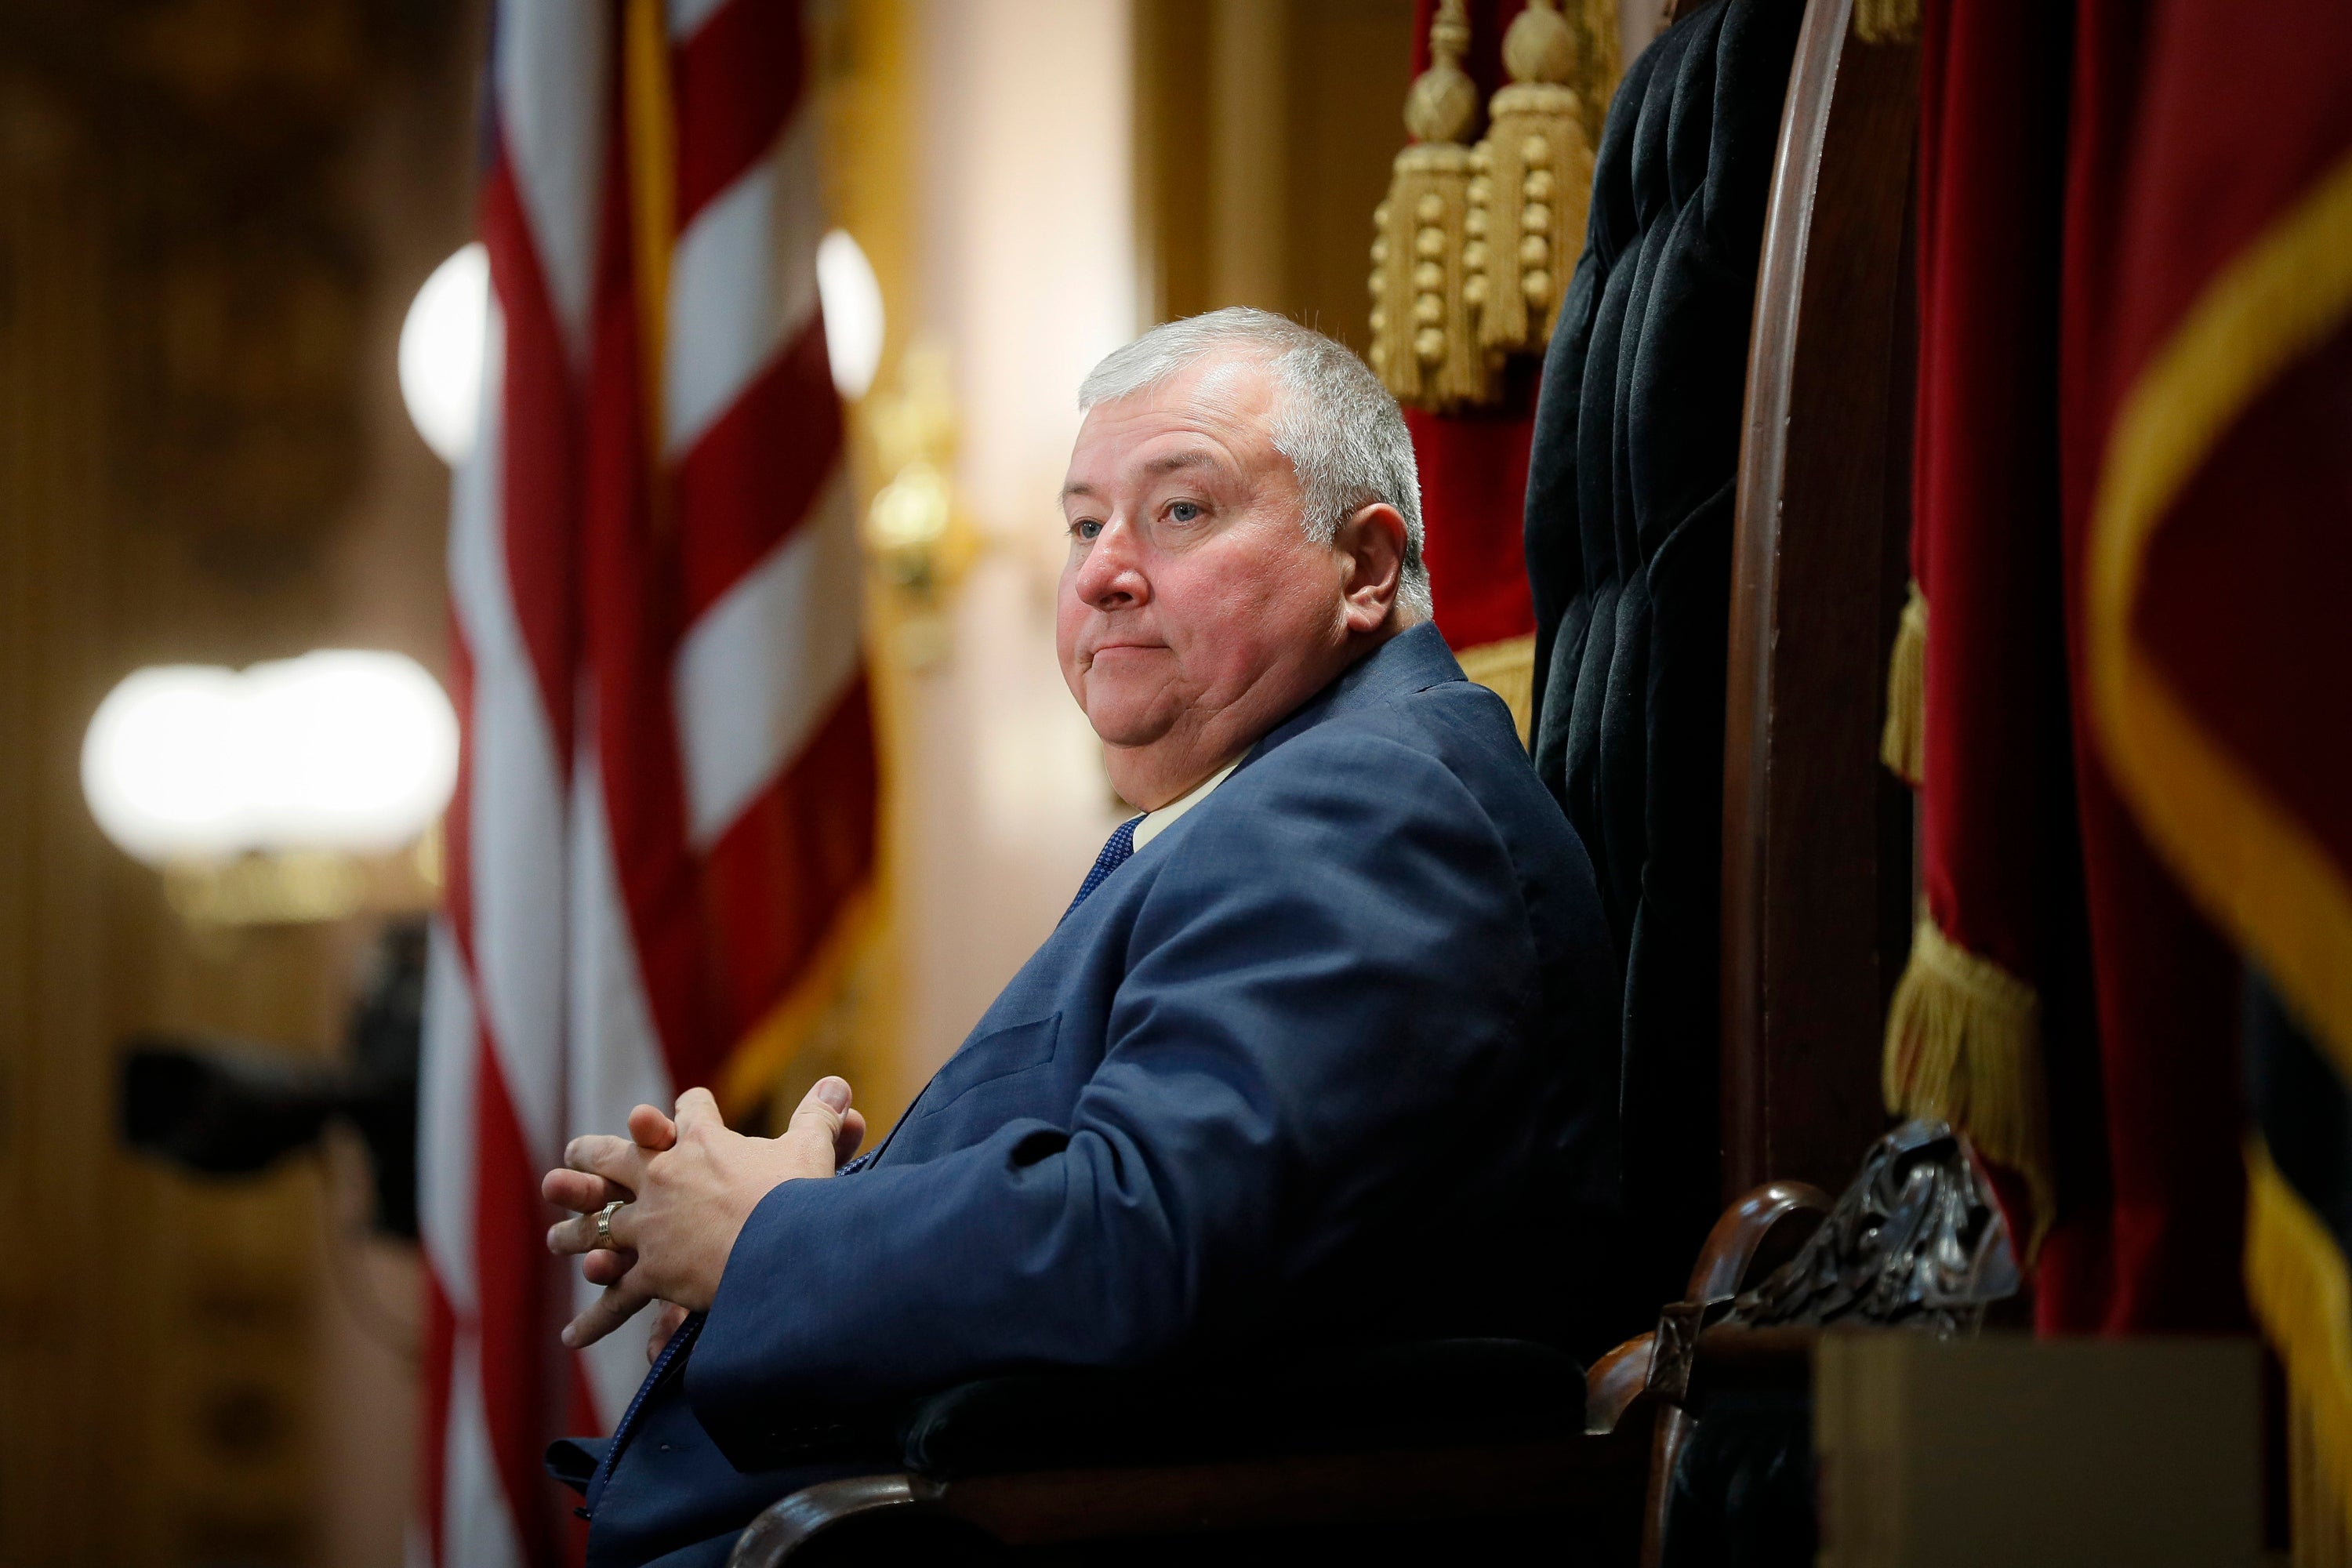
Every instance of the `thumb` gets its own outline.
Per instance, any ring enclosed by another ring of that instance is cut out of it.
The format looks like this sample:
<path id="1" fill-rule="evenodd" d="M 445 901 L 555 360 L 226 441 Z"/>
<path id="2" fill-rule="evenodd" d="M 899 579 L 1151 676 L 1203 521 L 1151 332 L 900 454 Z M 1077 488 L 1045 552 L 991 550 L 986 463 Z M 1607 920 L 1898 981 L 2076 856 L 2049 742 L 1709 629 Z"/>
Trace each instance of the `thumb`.
<path id="1" fill-rule="evenodd" d="M 852 1092 L 847 1081 L 836 1076 L 827 1076 L 813 1086 L 793 1115 L 782 1141 L 794 1148 L 795 1163 L 805 1163 L 811 1175 L 830 1175 L 835 1167 L 835 1152 L 847 1115 Z"/>

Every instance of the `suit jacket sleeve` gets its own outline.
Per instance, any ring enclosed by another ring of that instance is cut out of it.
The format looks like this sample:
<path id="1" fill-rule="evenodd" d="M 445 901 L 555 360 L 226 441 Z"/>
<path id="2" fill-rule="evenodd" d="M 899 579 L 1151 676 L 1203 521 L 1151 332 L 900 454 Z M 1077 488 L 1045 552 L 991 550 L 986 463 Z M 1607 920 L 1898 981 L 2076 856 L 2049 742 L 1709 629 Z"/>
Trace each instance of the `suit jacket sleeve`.
<path id="1" fill-rule="evenodd" d="M 1494 1135 L 1478 1095 L 1514 1092 L 1516 1015 L 1533 1004 L 1534 954 L 1519 883 L 1505 842 L 1463 783 L 1423 752 L 1363 732 L 1315 730 L 1238 772 L 1180 840 L 1139 907 L 1102 1058 L 1066 1126 L 1016 1120 L 983 1142 L 930 1162 L 782 1184 L 766 1195 L 737 1241 L 685 1379 L 698 1417 L 730 1457 L 740 1433 L 772 1430 L 778 1411 L 886 1400 L 1018 1365 L 1129 1365 L 1280 1310 L 1285 1287 Z"/>

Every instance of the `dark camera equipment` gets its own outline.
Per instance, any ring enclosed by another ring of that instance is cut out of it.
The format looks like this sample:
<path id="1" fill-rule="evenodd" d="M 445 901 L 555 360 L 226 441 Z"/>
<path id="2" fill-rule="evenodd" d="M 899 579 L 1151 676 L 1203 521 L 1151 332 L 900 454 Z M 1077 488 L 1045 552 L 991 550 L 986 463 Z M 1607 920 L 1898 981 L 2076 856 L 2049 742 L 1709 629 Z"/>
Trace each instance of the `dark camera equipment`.
<path id="1" fill-rule="evenodd" d="M 204 1175 L 236 1176 L 257 1173 L 320 1140 L 329 1123 L 340 1121 L 354 1129 L 368 1151 L 374 1186 L 373 1226 L 381 1233 L 412 1240 L 416 1235 L 415 1142 L 426 938 L 421 921 L 389 927 L 375 956 L 372 973 L 352 1012 L 342 1058 L 325 1060 L 254 1043 L 186 1035 L 143 1034 L 125 1041 L 120 1100 L 121 1130 L 129 1146 Z"/>

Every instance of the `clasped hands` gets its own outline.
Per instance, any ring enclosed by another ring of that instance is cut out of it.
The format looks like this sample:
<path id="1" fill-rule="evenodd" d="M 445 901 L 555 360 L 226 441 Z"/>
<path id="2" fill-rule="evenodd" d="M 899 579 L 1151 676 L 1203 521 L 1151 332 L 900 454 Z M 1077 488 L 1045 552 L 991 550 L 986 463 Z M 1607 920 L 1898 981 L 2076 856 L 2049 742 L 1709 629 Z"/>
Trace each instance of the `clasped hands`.
<path id="1" fill-rule="evenodd" d="M 831 1076 L 811 1088 L 780 1138 L 752 1138 L 727 1129 L 712 1094 L 697 1087 L 677 1097 L 674 1119 L 650 1105 L 637 1105 L 627 1119 L 628 1136 L 588 1135 L 572 1140 L 564 1152 L 565 1167 L 550 1172 L 541 1182 L 545 1199 L 578 1215 L 551 1226 L 547 1244 L 558 1255 L 583 1255 L 583 1275 L 604 1292 L 563 1330 L 562 1343 L 576 1350 L 605 1337 L 652 1300 L 666 1303 L 648 1341 L 650 1360 L 688 1312 L 710 1307 L 734 1242 L 761 1197 L 786 1180 L 829 1177 L 854 1154 L 866 1130 L 863 1115 L 850 1106 L 850 1085 Z M 609 1217 L 609 1241 L 598 1234 L 597 1213 L 616 1200 L 623 1205 Z"/>

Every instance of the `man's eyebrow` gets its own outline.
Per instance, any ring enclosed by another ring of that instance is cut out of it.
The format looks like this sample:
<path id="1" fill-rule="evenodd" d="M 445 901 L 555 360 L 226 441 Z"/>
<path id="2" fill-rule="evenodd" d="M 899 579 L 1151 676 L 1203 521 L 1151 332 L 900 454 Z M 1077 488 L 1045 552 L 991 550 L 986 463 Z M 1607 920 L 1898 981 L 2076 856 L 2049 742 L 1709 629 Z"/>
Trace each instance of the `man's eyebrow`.
<path id="1" fill-rule="evenodd" d="M 1145 464 L 1145 472 L 1155 477 L 1186 468 L 1221 467 L 1220 458 L 1207 448 L 1191 448 L 1153 458 Z M 1089 481 L 1078 480 L 1066 484 L 1059 494 L 1063 501 L 1077 497 L 1098 498 L 1101 492 Z"/>
<path id="2" fill-rule="evenodd" d="M 1188 468 L 1202 467 L 1214 468 L 1220 466 L 1217 457 L 1206 448 L 1190 448 L 1152 459 L 1146 466 L 1146 471 L 1156 476 Z"/>

